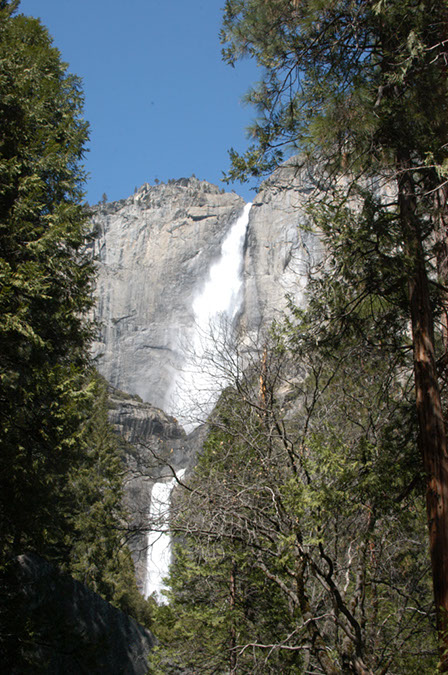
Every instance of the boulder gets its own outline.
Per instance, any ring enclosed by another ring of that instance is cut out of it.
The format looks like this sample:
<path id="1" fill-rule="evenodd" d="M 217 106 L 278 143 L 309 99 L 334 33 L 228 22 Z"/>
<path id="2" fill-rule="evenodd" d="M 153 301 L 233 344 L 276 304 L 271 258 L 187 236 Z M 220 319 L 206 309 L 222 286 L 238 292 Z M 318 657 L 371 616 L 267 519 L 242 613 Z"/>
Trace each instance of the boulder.
<path id="1" fill-rule="evenodd" d="M 3 642 L 2 672 L 17 675 L 41 673 L 48 675 L 105 675 L 146 675 L 149 667 L 148 655 L 155 642 L 153 635 L 133 619 L 114 607 L 88 588 L 68 575 L 63 574 L 45 560 L 34 554 L 26 554 L 18 557 L 9 568 L 7 578 L 2 579 L 3 590 L 2 613 L 3 619 L 8 618 L 9 633 Z"/>

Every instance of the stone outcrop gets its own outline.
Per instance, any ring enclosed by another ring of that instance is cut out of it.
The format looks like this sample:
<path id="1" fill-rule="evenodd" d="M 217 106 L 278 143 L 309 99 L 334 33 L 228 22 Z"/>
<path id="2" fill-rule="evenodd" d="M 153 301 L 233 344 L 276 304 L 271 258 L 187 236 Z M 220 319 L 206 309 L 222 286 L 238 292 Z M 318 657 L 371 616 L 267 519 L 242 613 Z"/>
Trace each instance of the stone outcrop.
<path id="1" fill-rule="evenodd" d="M 171 452 L 174 464 L 184 466 L 186 459 L 183 453 L 183 448 L 187 437 L 185 432 L 174 417 L 168 415 L 163 411 L 144 401 L 138 396 L 133 396 L 109 386 L 109 419 L 117 432 L 126 442 L 136 447 L 142 447 L 149 446 L 154 447 L 154 453 L 162 455 Z M 177 449 L 173 456 L 173 448 Z"/>
<path id="2" fill-rule="evenodd" d="M 190 470 L 195 462 L 196 453 L 200 449 L 205 431 L 203 427 L 199 427 L 188 436 L 175 418 L 139 398 L 109 387 L 109 418 L 115 430 L 123 440 L 125 461 L 127 466 L 127 477 L 125 483 L 125 503 L 129 517 L 129 529 L 132 534 L 128 541 L 132 554 L 135 567 L 138 588 L 143 594 L 147 560 L 147 549 L 148 517 L 151 499 L 151 490 L 155 482 L 169 478 L 182 469 Z"/>
<path id="3" fill-rule="evenodd" d="M 311 230 L 307 209 L 310 199 L 315 199 L 319 191 L 316 181 L 309 167 L 305 166 L 295 157 L 280 167 L 262 184 L 251 208 L 246 246 L 244 266 L 244 297 L 240 323 L 243 332 L 255 333 L 260 329 L 268 326 L 285 311 L 287 294 L 291 296 L 302 307 L 309 273 L 321 257 L 321 248 L 318 235 Z"/>
<path id="4" fill-rule="evenodd" d="M 111 384 L 163 409 L 171 409 L 166 397 L 174 372 L 182 366 L 182 340 L 193 320 L 192 303 L 214 258 L 218 256 L 223 236 L 244 206 L 244 200 L 233 193 L 225 193 L 209 183 L 190 178 L 153 186 L 145 184 L 133 196 L 121 201 L 96 206 L 92 219 L 94 238 L 93 248 L 97 261 L 96 315 L 99 325 L 99 337 L 94 349 L 100 371 Z"/>
<path id="5" fill-rule="evenodd" d="M 16 630 L 2 644 L 5 651 L 2 658 L 3 672 L 18 675 L 25 673 L 42 673 L 46 675 L 78 675 L 84 672 L 93 675 L 147 675 L 149 667 L 148 655 L 155 643 L 154 636 L 134 620 L 111 605 L 85 586 L 68 575 L 63 574 L 43 559 L 33 554 L 19 556 L 9 570 L 7 602 L 3 597 L 2 613 L 9 612 L 15 616 L 10 617 L 8 625 L 15 625 Z"/>

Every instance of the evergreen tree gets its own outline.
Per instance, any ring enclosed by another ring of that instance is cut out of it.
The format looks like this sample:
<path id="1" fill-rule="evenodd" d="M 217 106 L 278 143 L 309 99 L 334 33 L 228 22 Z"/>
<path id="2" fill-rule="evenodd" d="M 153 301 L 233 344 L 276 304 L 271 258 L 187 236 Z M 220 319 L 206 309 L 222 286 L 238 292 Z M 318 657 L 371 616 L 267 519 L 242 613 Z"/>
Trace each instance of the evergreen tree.
<path id="1" fill-rule="evenodd" d="M 254 566 L 250 550 L 235 542 L 224 541 L 211 543 L 193 536 L 176 547 L 173 565 L 170 573 L 171 587 L 168 594 L 169 604 L 155 609 L 154 625 L 160 644 L 153 654 L 154 672 L 166 675 L 177 672 L 206 673 L 251 673 L 256 674 L 303 673 L 302 649 L 281 649 L 280 645 L 292 628 L 294 611 L 281 591 L 266 575 Z"/>
<path id="2" fill-rule="evenodd" d="M 147 621 L 146 603 L 139 600 L 130 556 L 124 545 L 123 529 L 125 522 L 121 506 L 122 458 L 107 422 L 106 393 L 88 361 L 93 328 L 87 316 L 92 305 L 93 262 L 87 247 L 87 214 L 82 206 L 84 173 L 81 163 L 88 135 L 82 115 L 83 99 L 79 80 L 66 72 L 66 67 L 45 28 L 36 20 L 16 13 L 19 2 L 0 1 L 0 365 L 0 574 L 2 590 L 0 644 L 18 667 L 23 642 L 32 638 L 26 616 L 17 617 L 22 632 L 19 636 L 9 622 L 12 598 L 3 573 L 18 554 L 35 552 L 78 577 L 108 600 Z"/>
<path id="3" fill-rule="evenodd" d="M 123 483 L 126 473 L 121 440 L 113 430 L 108 420 L 108 392 L 107 383 L 93 371 L 90 387 L 91 394 L 89 415 L 82 426 L 80 436 L 83 446 L 83 462 L 71 468 L 70 476 L 76 501 L 74 509 L 66 514 L 71 522 L 70 554 L 67 568 L 72 575 L 118 608 L 137 619 L 142 624 L 149 627 L 151 621 L 149 605 L 137 590 L 134 566 L 126 543 L 128 519 L 123 504 Z"/>
<path id="4" fill-rule="evenodd" d="M 0 112 L 2 123 L 0 147 L 0 271 L 1 279 L 0 372 L 1 446 L 0 526 L 3 559 L 31 548 L 52 557 L 63 556 L 64 540 L 68 524 L 64 509 L 69 499 L 69 468 L 78 462 L 82 453 L 77 437 L 88 403 L 87 353 L 91 331 L 85 316 L 91 305 L 92 264 L 83 249 L 86 235 L 84 214 L 81 205 L 83 174 L 80 164 L 87 136 L 87 127 L 81 116 L 82 104 L 79 81 L 65 72 L 65 68 L 46 31 L 37 20 L 11 14 L 17 3 L 3 3 L 0 13 Z"/>
<path id="5" fill-rule="evenodd" d="M 415 394 L 419 428 L 419 446 L 427 481 L 427 509 L 435 602 L 437 610 L 443 673 L 448 670 L 448 460 L 437 359 L 432 281 L 433 263 L 437 256 L 441 273 L 446 269 L 446 174 L 448 163 L 448 127 L 446 121 L 447 86 L 446 3 L 441 0 L 376 2 L 335 0 L 297 2 L 293 0 L 226 0 L 222 40 L 228 44 L 224 55 L 232 63 L 242 55 L 254 56 L 264 68 L 263 80 L 248 94 L 248 100 L 257 106 L 259 118 L 251 131 L 256 142 L 244 158 L 232 153 L 233 162 L 232 177 L 259 173 L 281 160 L 285 146 L 312 154 L 320 160 L 328 176 L 345 170 L 354 182 L 362 175 L 382 177 L 383 181 L 395 181 L 396 192 L 389 207 L 396 217 L 396 249 L 401 255 L 407 299 L 406 318 L 410 320 L 413 339 Z"/>

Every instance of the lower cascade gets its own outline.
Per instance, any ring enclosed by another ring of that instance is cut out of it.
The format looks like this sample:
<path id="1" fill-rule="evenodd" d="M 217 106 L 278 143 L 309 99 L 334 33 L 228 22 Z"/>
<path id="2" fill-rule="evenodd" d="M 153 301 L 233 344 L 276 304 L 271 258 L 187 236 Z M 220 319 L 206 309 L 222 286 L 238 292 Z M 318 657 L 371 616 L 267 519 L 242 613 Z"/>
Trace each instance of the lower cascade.
<path id="1" fill-rule="evenodd" d="M 148 533 L 147 540 L 147 563 L 144 595 L 146 599 L 154 593 L 159 602 L 166 602 L 163 591 L 166 587 L 163 582 L 169 571 L 171 553 L 170 536 L 168 532 L 169 522 L 170 497 L 177 480 L 173 477 L 171 480 L 156 483 L 152 486 L 149 519 L 151 529 Z M 177 474 L 177 479 L 181 480 L 186 470 L 180 470 Z"/>

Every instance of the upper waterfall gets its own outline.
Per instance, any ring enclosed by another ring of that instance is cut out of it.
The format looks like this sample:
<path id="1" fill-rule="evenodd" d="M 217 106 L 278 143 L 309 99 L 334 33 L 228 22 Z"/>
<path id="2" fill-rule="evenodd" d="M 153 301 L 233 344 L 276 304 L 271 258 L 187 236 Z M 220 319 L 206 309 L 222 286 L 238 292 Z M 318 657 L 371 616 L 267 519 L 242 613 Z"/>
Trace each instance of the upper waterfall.
<path id="1" fill-rule="evenodd" d="M 230 322 L 234 319 L 241 303 L 243 253 L 244 241 L 249 220 L 249 215 L 252 204 L 250 203 L 245 205 L 244 209 L 230 229 L 222 244 L 220 258 L 210 269 L 209 276 L 201 292 L 192 304 L 196 323 L 199 329 L 205 331 L 216 322 L 219 316 L 227 318 Z"/>
<path id="2" fill-rule="evenodd" d="M 180 338 L 179 351 L 184 352 L 184 363 L 173 380 L 167 411 L 175 414 L 186 430 L 190 431 L 211 412 L 213 406 L 226 383 L 225 370 L 219 367 L 220 353 L 223 348 L 231 349 L 231 336 L 235 318 L 241 305 L 242 274 L 244 245 L 251 204 L 247 204 L 241 213 L 231 225 L 222 243 L 219 258 L 211 266 L 192 303 L 194 322 Z M 168 482 L 158 482 L 152 487 L 147 546 L 147 570 L 145 586 L 146 597 L 155 592 L 159 600 L 163 602 L 163 577 L 168 573 L 170 558 L 170 540 L 163 530 L 169 521 L 170 496 L 176 480 L 172 479 Z M 186 470 L 182 469 L 178 474 L 179 479 Z"/>
<path id="3" fill-rule="evenodd" d="M 98 206 L 91 220 L 95 234 L 94 251 L 97 260 L 96 317 L 101 330 L 94 351 L 100 372 L 115 387 L 139 396 L 157 407 L 166 409 L 167 397 L 173 378 L 184 362 L 184 355 L 179 349 L 179 335 L 186 332 L 194 320 L 192 303 L 197 293 L 198 282 L 219 254 L 223 236 L 244 206 L 244 200 L 234 193 L 225 193 L 217 187 L 195 178 L 188 178 L 154 186 L 144 185 L 129 199 Z"/>
<path id="4" fill-rule="evenodd" d="M 244 244 L 251 206 L 249 202 L 231 226 L 223 241 L 218 260 L 211 265 L 206 279 L 200 288 L 192 304 L 194 323 L 180 337 L 179 348 L 185 355 L 185 359 L 180 370 L 173 379 L 168 405 L 168 411 L 176 415 L 188 432 L 209 414 L 219 395 L 226 384 L 225 365 L 220 363 L 222 353 L 228 351 L 231 346 L 234 322 L 242 303 L 242 277 Z"/>

